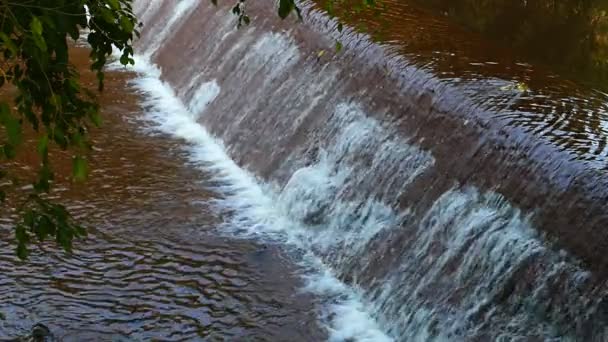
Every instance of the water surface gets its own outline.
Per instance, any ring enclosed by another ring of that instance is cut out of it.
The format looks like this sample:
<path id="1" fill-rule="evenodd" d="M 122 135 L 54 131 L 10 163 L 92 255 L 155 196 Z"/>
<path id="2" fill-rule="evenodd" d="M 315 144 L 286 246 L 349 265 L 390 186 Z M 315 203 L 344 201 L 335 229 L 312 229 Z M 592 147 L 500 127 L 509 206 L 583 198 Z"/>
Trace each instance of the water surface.
<path id="1" fill-rule="evenodd" d="M 142 118 L 139 97 L 127 83 L 133 74 L 110 71 L 107 78 L 106 91 L 100 98 L 105 118 L 103 129 L 93 133 L 94 149 L 90 156 L 92 172 L 90 180 L 85 185 L 71 185 L 63 178 L 69 175 L 69 155 L 55 152 L 56 170 L 60 176 L 53 197 L 66 204 L 72 213 L 89 227 L 90 237 L 77 243 L 73 256 L 57 250 L 51 242 L 33 249 L 33 253 L 25 263 L 15 258 L 10 211 L 4 210 L 0 239 L 0 310 L 7 318 L 0 321 L 0 339 L 26 334 L 34 323 L 41 322 L 49 326 L 56 336 L 65 341 L 101 340 L 275 340 L 306 341 L 323 339 L 325 333 L 317 321 L 318 306 L 313 297 L 302 293 L 298 270 L 290 257 L 273 245 L 226 237 L 215 228 L 224 219 L 208 204 L 218 195 L 209 190 L 206 175 L 187 166 L 181 142 L 154 132 Z M 13 167 L 28 175 L 35 168 L 36 157 L 25 152 Z M 79 65 L 85 65 L 86 50 L 74 50 L 74 56 Z M 89 72 L 83 74 L 86 83 L 93 82 Z"/>

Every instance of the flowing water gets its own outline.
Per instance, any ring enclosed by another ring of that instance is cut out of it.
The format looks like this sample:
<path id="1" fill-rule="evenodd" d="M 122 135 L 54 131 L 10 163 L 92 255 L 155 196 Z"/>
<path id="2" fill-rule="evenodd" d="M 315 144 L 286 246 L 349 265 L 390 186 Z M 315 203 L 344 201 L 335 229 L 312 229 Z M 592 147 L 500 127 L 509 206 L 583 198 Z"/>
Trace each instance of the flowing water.
<path id="1" fill-rule="evenodd" d="M 219 195 L 209 188 L 209 176 L 188 166 L 187 149 L 180 143 L 163 136 L 144 118 L 139 96 L 127 83 L 133 74 L 111 72 L 107 78 L 107 90 L 100 99 L 104 109 L 104 127 L 93 134 L 95 150 L 91 155 L 92 177 L 86 185 L 74 186 L 61 181 L 52 195 L 67 205 L 71 212 L 90 228 L 88 239 L 76 242 L 75 255 L 66 255 L 49 243 L 37 248 L 27 261 L 21 262 L 15 257 L 9 216 L 4 216 L 0 242 L 0 311 L 5 317 L 0 323 L 0 339 L 25 335 L 36 322 L 43 322 L 62 341 L 173 340 L 246 340 L 251 336 L 264 340 L 322 340 L 326 334 L 318 324 L 315 299 L 299 290 L 302 284 L 297 275 L 300 271 L 276 245 L 232 239 L 213 232 L 223 219 L 211 206 L 212 199 Z M 69 156 L 54 152 L 58 175 L 69 176 Z M 28 173 L 35 164 L 36 156 L 24 155 L 15 166 Z M 76 50 L 72 52 L 79 66 L 86 66 L 86 51 Z M 87 73 L 83 77 L 91 84 L 94 75 Z"/>
<path id="2" fill-rule="evenodd" d="M 238 236 L 281 242 L 303 254 L 302 264 L 321 264 L 351 289 L 367 315 L 390 340 L 605 339 L 605 259 L 600 251 L 605 244 L 606 213 L 601 204 L 605 198 L 604 94 L 577 85 L 489 48 L 493 45 L 411 5 L 394 3 L 378 18 L 364 16 L 353 20 L 382 27 L 382 16 L 389 18 L 380 44 L 351 28 L 339 33 L 334 22 L 312 4 L 303 3 L 306 22 L 300 25 L 274 18 L 270 1 L 247 4 L 253 25 L 236 31 L 234 19 L 226 16 L 226 8 L 186 1 L 158 1 L 138 7 L 146 30 L 139 44 L 139 88 L 146 92 L 156 120 L 164 130 L 203 148 L 191 152 L 201 165 L 218 177 L 219 191 L 229 195 L 217 204 L 232 214 L 239 225 L 228 224 L 226 230 Z M 349 313 L 332 305 L 327 320 L 331 338 L 380 339 L 370 328 L 343 331 Z M 313 274 L 306 285 L 313 293 L 328 295 Z M 341 39 L 346 49 L 343 54 L 332 53 L 333 39 Z M 522 76 L 529 89 L 516 87 Z"/>
<path id="3" fill-rule="evenodd" d="M 3 324 L 10 334 L 40 319 L 67 335 L 99 332 L 132 338 L 253 340 L 414 341 L 560 340 L 601 341 L 608 339 L 608 292 L 605 251 L 608 227 L 606 168 L 605 94 L 537 67 L 432 13 L 407 2 L 395 2 L 380 17 L 363 14 L 342 31 L 314 3 L 304 3 L 305 23 L 276 19 L 271 0 L 246 3 L 253 24 L 237 31 L 227 4 L 217 6 L 192 0 L 135 1 L 135 9 L 144 24 L 134 70 L 117 77 L 114 94 L 108 94 L 112 134 L 99 132 L 98 174 L 84 190 L 66 190 L 59 193 L 81 217 L 97 227 L 73 258 L 59 253 L 34 256 L 34 266 L 21 266 L 8 251 L 3 255 L 0 291 L 11 301 L 0 307 L 12 318 Z M 333 53 L 336 38 L 346 46 L 343 53 Z M 47 262 L 57 257 L 62 263 Z"/>

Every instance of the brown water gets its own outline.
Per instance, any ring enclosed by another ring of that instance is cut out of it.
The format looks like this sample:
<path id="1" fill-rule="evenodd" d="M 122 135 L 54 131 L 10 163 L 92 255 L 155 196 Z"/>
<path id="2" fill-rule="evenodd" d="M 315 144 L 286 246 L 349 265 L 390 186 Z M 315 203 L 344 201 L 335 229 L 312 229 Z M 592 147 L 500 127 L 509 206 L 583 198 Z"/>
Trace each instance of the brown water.
<path id="1" fill-rule="evenodd" d="M 500 126 L 522 128 L 527 134 L 521 139 L 543 138 L 571 157 L 591 167 L 606 170 L 608 127 L 608 96 L 606 92 L 605 34 L 606 26 L 605 6 L 597 1 L 571 0 L 558 4 L 554 1 L 539 0 L 506 2 L 498 0 L 480 2 L 464 0 L 449 1 L 400 1 L 386 0 L 381 2 L 386 9 L 364 11 L 349 18 L 341 12 L 340 16 L 360 32 L 371 33 L 373 40 L 386 46 L 391 57 L 400 57 L 393 74 L 408 82 L 408 66 L 429 72 L 442 83 L 429 85 L 437 91 L 433 102 L 443 102 L 442 95 L 455 100 L 455 94 L 440 94 L 446 86 L 457 89 L 458 96 L 465 95 L 467 109 Z M 353 37 L 347 32 L 339 36 L 349 44 Z"/>
<path id="2" fill-rule="evenodd" d="M 421 6 L 425 6 L 440 16 L 444 16 L 472 31 L 477 32 L 505 47 L 510 48 L 522 57 L 547 66 L 576 80 L 591 86 L 606 90 L 607 86 L 608 66 L 606 57 L 608 56 L 608 4 L 601 0 L 564 0 L 560 1 L 544 0 L 514 1 L 491 0 L 487 1 L 463 0 L 431 0 L 421 1 L 413 0 Z"/>
<path id="3" fill-rule="evenodd" d="M 109 72 L 105 91 L 101 98 L 105 121 L 103 129 L 93 133 L 95 150 L 91 155 L 92 177 L 85 185 L 68 186 L 68 182 L 60 181 L 53 195 L 70 209 L 90 230 L 87 240 L 78 241 L 73 256 L 59 251 L 50 243 L 39 246 L 25 263 L 14 256 L 13 233 L 5 209 L 0 230 L 0 310 L 7 318 L 0 321 L 0 339 L 26 334 L 37 321 L 48 325 L 56 336 L 65 341 L 135 340 L 206 340 L 257 341 L 298 340 L 307 341 L 323 339 L 324 333 L 317 323 L 315 299 L 300 292 L 299 271 L 288 256 L 274 246 L 222 237 L 215 228 L 222 219 L 209 206 L 209 200 L 217 195 L 206 189 L 205 175 L 185 165 L 179 142 L 160 135 L 145 134 L 137 95 L 127 84 L 129 73 Z M 29 171 L 35 164 L 35 156 L 22 155 L 17 166 Z M 69 176 L 69 159 L 59 156 L 57 168 L 64 176 Z M 74 50 L 74 56 L 81 67 L 86 60 L 86 51 Z M 84 73 L 85 82 L 91 82 L 91 75 Z"/>

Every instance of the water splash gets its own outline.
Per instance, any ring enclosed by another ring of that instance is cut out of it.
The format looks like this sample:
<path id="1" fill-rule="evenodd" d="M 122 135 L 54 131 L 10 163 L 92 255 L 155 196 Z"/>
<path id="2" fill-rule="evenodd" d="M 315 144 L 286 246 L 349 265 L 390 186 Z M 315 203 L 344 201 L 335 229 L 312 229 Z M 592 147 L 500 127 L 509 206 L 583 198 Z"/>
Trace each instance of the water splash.
<path id="1" fill-rule="evenodd" d="M 196 123 L 196 118 L 178 98 L 167 84 L 159 80 L 160 71 L 147 63 L 144 59 L 138 59 L 136 63 L 140 76 L 133 84 L 145 94 L 143 105 L 147 110 L 147 118 L 157 124 L 156 128 L 177 138 L 186 140 L 192 163 L 211 173 L 212 183 L 217 184 L 217 189 L 225 198 L 216 201 L 216 205 L 222 209 L 233 212 L 231 219 L 224 226 L 234 232 L 246 230 L 248 236 L 255 235 L 282 240 L 297 247 L 302 246 L 294 241 L 295 235 L 288 234 L 289 228 L 298 226 L 275 205 L 274 195 L 258 183 L 254 177 L 236 165 L 225 153 L 222 144 L 213 139 L 200 124 Z M 317 257 L 308 250 L 303 250 L 302 264 L 312 272 L 306 276 L 309 281 L 306 288 L 326 297 L 327 304 L 323 309 L 332 340 L 339 341 L 349 338 L 354 338 L 360 341 L 390 341 L 364 309 L 364 305 L 359 300 L 356 291 L 339 282 Z M 219 87 L 211 82 L 203 88 L 213 90 Z M 325 284 L 331 284 L 330 290 Z"/>

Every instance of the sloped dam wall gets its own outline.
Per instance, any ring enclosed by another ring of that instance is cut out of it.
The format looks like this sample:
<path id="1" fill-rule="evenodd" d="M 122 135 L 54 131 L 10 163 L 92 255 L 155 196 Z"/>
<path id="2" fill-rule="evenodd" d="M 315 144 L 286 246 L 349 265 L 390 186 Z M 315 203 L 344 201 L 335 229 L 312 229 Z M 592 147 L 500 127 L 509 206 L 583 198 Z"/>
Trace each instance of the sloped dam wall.
<path id="1" fill-rule="evenodd" d="M 386 334 L 396 340 L 544 340 L 549 339 L 606 340 L 607 317 L 606 287 L 608 230 L 606 155 L 604 94 L 580 87 L 541 68 L 535 68 L 486 41 L 406 3 L 388 4 L 389 29 L 382 43 L 349 26 L 339 33 L 334 22 L 311 3 L 303 4 L 304 21 L 279 20 L 272 1 L 247 1 L 251 25 L 237 29 L 228 2 L 214 6 L 206 1 L 184 0 L 136 1 L 136 10 L 144 24 L 136 53 L 157 66 L 162 79 L 185 109 L 223 148 L 237 165 L 275 196 L 266 205 L 290 218 L 272 232 L 290 235 L 298 246 L 319 258 L 341 281 L 360 290 L 366 309 Z M 244 223 L 263 225 L 265 212 L 257 211 L 255 218 L 242 218 Z M 234 185 L 233 199 L 247 195 Z M 210 170 L 229 172 L 208 160 Z M 340 53 L 334 49 L 336 39 L 345 46 Z M 525 81 L 530 89 L 520 89 L 519 82 Z"/>

